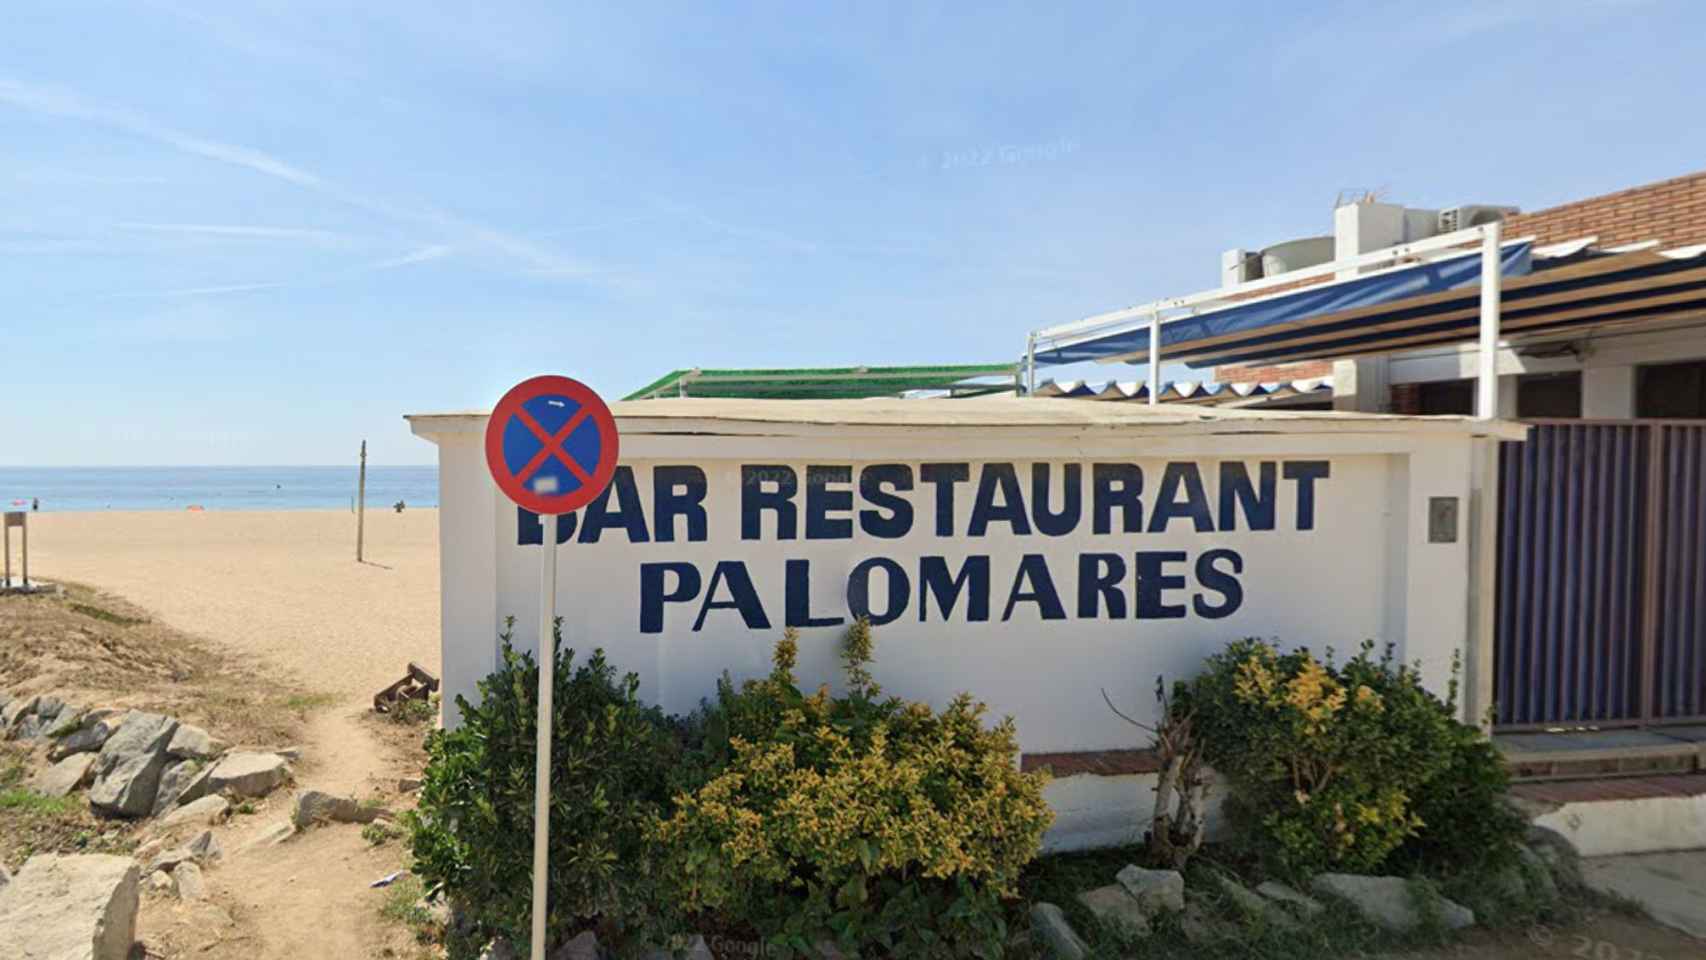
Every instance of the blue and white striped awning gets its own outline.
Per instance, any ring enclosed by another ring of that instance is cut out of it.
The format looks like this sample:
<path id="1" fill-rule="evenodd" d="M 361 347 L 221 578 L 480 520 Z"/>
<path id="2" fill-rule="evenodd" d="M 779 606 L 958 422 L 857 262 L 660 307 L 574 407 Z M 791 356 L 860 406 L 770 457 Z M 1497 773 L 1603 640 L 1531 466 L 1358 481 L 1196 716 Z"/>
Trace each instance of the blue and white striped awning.
<path id="1" fill-rule="evenodd" d="M 1252 300 L 1211 305 L 1194 313 L 1166 317 L 1160 331 L 1163 360 L 1183 359 L 1197 367 L 1187 356 L 1195 343 L 1234 340 L 1250 344 L 1275 344 L 1319 317 L 1372 307 L 1469 286 L 1472 295 L 1481 278 L 1481 253 L 1477 251 L 1402 267 L 1341 281 L 1320 283 Z M 1039 366 L 1089 361 L 1128 360 L 1146 363 L 1149 340 L 1148 322 L 1127 322 L 1105 331 L 1093 330 L 1037 342 L 1034 362 Z M 1531 271 L 1531 244 L 1519 241 L 1501 248 L 1503 276 L 1523 276 Z"/>
<path id="2" fill-rule="evenodd" d="M 1323 282 L 1253 300 L 1199 304 L 1194 312 L 1162 317 L 1160 359 L 1199 368 L 1227 364 L 1337 358 L 1396 352 L 1475 340 L 1480 325 L 1480 254 L 1457 255 L 1336 282 Z M 1576 331 L 1625 328 L 1706 316 L 1706 244 L 1660 251 L 1651 243 L 1603 249 L 1586 239 L 1535 250 L 1527 241 L 1503 245 L 1499 337 L 1508 343 L 1570 335 Z M 1081 324 L 1052 337 L 1047 330 L 1036 335 L 1036 365 L 1089 361 L 1142 363 L 1148 360 L 1149 322 L 1126 314 L 1118 323 L 1087 329 Z"/>

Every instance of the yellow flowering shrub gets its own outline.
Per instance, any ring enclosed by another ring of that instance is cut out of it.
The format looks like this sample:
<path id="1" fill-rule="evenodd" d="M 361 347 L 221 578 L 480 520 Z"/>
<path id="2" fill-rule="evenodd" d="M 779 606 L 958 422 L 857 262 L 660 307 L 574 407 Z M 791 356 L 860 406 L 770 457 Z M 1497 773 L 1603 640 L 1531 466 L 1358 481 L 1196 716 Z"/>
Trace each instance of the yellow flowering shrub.
<path id="1" fill-rule="evenodd" d="M 796 640 L 791 630 L 778 645 L 772 675 L 734 689 L 726 680 L 707 722 L 707 754 L 702 782 L 676 798 L 674 813 L 659 825 L 659 841 L 680 908 L 748 928 L 765 939 L 774 955 L 811 954 L 826 940 L 844 949 L 914 957 L 1001 956 L 1006 937 L 1002 900 L 1013 897 L 1020 871 L 1035 855 L 1053 816 L 1042 798 L 1043 776 L 1019 773 L 1016 734 L 1010 719 L 986 727 L 984 706 L 963 694 L 938 713 L 928 705 L 884 697 L 868 671 L 872 643 L 869 625 L 851 627 L 842 653 L 850 688 L 845 696 L 801 692 L 793 675 Z"/>
<path id="2" fill-rule="evenodd" d="M 1254 639 L 1237 642 L 1210 659 L 1204 673 L 1178 691 L 1180 709 L 1194 709 L 1208 763 L 1231 784 L 1227 807 L 1240 842 L 1261 858 L 1269 871 L 1294 878 L 1325 870 L 1374 872 L 1402 849 L 1430 845 L 1422 809 L 1439 810 L 1454 823 L 1480 818 L 1504 824 L 1495 810 L 1496 792 L 1483 791 L 1471 799 L 1472 809 L 1440 807 L 1442 776 L 1473 743 L 1473 730 L 1455 721 L 1455 705 L 1424 690 L 1415 670 L 1393 662 L 1391 651 L 1376 659 L 1368 643 L 1357 657 L 1339 667 L 1303 648 L 1285 654 L 1269 643 Z M 1477 762 L 1478 777 L 1498 777 Z"/>

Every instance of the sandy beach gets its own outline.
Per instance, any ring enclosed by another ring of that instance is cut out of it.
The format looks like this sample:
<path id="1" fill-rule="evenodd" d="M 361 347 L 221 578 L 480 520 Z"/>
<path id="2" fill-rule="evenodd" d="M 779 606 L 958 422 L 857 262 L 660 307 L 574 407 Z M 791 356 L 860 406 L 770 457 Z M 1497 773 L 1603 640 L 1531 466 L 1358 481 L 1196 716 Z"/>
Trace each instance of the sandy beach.
<path id="1" fill-rule="evenodd" d="M 281 668 L 310 689 L 350 701 L 364 699 L 401 675 L 410 659 L 439 670 L 439 607 L 437 510 L 412 509 L 402 513 L 370 509 L 366 518 L 366 563 L 355 562 L 355 517 L 347 511 L 207 512 L 170 511 L 33 514 L 30 518 L 31 574 L 47 579 L 64 578 L 118 593 L 175 626 L 219 644 L 255 662 Z"/>

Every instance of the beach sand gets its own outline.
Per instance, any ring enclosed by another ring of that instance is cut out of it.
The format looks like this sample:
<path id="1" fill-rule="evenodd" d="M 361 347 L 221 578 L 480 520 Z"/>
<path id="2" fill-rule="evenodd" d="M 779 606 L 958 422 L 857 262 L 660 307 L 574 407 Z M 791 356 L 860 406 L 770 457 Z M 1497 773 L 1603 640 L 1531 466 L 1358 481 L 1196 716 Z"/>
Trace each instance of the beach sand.
<path id="1" fill-rule="evenodd" d="M 359 703 L 402 675 L 411 659 L 437 673 L 440 663 L 437 510 L 374 510 L 366 513 L 365 564 L 355 562 L 355 516 L 347 511 L 186 511 L 43 513 L 30 515 L 31 575 L 72 580 L 119 594 L 180 629 L 205 638 L 257 664 L 280 668 L 312 691 Z"/>

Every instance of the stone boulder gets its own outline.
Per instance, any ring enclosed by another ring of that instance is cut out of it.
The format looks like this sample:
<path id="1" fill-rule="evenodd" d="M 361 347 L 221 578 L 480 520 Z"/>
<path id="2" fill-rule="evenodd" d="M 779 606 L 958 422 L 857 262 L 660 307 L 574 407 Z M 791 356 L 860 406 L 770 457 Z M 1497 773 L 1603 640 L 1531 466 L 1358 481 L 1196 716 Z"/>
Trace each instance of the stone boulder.
<path id="1" fill-rule="evenodd" d="M 227 793 L 242 797 L 262 797 L 291 778 L 291 770 L 285 758 L 274 753 L 233 752 L 227 754 L 212 767 L 206 785 L 208 793 Z"/>
<path id="2" fill-rule="evenodd" d="M 1423 923 L 1423 914 L 1412 893 L 1409 881 L 1399 877 L 1340 874 L 1329 873 L 1316 876 L 1311 882 L 1311 888 L 1316 894 L 1345 901 L 1369 922 L 1395 933 L 1409 933 Z M 1473 926 L 1476 916 L 1471 909 L 1440 897 L 1439 908 L 1440 919 L 1447 928 L 1455 930 Z"/>
<path id="3" fill-rule="evenodd" d="M 1286 912 L 1285 908 L 1251 890 L 1235 879 L 1218 872 L 1212 872 L 1213 886 L 1219 893 L 1236 906 L 1239 911 L 1248 916 L 1258 918 L 1275 927 L 1289 931 L 1299 929 L 1300 923 Z"/>
<path id="4" fill-rule="evenodd" d="M 1148 918 L 1139 902 L 1120 884 L 1116 883 L 1078 894 L 1078 899 L 1104 927 L 1124 930 L 1128 935 L 1147 936 L 1151 931 Z"/>
<path id="5" fill-rule="evenodd" d="M 202 900 L 206 895 L 205 879 L 200 868 L 194 861 L 180 863 L 172 872 L 179 898 L 188 901 Z"/>
<path id="6" fill-rule="evenodd" d="M 54 797 L 64 797 L 89 783 L 96 757 L 87 753 L 70 756 L 37 773 L 28 783 L 30 789 L 45 796 Z"/>
<path id="7" fill-rule="evenodd" d="M 1181 872 L 1169 870 L 1149 870 L 1133 865 L 1128 865 L 1118 872 L 1116 879 L 1142 906 L 1146 914 L 1153 916 L 1159 912 L 1178 912 L 1184 909 L 1184 880 Z"/>
<path id="8" fill-rule="evenodd" d="M 193 725 L 181 724 L 174 734 L 167 748 L 168 755 L 181 760 L 212 760 L 224 752 L 227 746 L 224 742 L 210 735 L 206 730 Z"/>
<path id="9" fill-rule="evenodd" d="M 162 715 L 133 710 L 124 715 L 116 729 L 100 748 L 96 774 L 103 777 L 127 762 L 142 756 L 163 757 L 165 749 L 177 727 L 177 721 Z"/>
<path id="10" fill-rule="evenodd" d="M 1058 960 L 1082 960 L 1091 954 L 1088 945 L 1071 926 L 1061 908 L 1052 903 L 1040 902 L 1031 907 L 1030 918 L 1034 940 L 1052 957 Z"/>
<path id="11" fill-rule="evenodd" d="M 162 753 L 137 753 L 98 777 L 88 794 L 91 806 L 97 811 L 113 816 L 136 818 L 146 816 L 153 811 L 161 774 L 168 758 Z"/>
<path id="12" fill-rule="evenodd" d="M 230 804 L 222 796 L 210 795 L 188 802 L 165 814 L 158 822 L 158 826 L 167 828 L 185 824 L 210 824 L 222 821 L 229 814 Z"/>
<path id="13" fill-rule="evenodd" d="M 115 715 L 117 711 L 101 710 L 88 712 L 82 716 L 75 729 L 59 738 L 49 752 L 49 758 L 56 761 L 75 754 L 99 751 L 118 727 L 122 718 Z"/>
<path id="14" fill-rule="evenodd" d="M 105 855 L 56 856 L 39 854 L 26 863 L 11 883 L 0 889 L 0 945 L 4 945 L 8 956 L 60 960 L 126 960 L 132 951 L 139 900 L 139 873 L 136 864 L 128 858 Z"/>
<path id="15" fill-rule="evenodd" d="M 1270 901 L 1286 905 L 1307 918 L 1316 917 L 1325 911 L 1325 907 L 1318 901 L 1285 884 L 1269 880 L 1256 886 L 1256 893 Z"/>
<path id="16" fill-rule="evenodd" d="M 170 873 L 175 871 L 179 865 L 186 863 L 207 863 L 221 857 L 222 849 L 211 831 L 204 831 L 188 843 L 155 853 L 144 872 L 151 875 L 159 872 Z"/>
<path id="17" fill-rule="evenodd" d="M 0 726 L 0 739 L 14 739 L 25 722 L 33 718 L 37 706 L 41 699 L 38 695 L 12 701 L 5 716 L 5 721 Z"/>
<path id="18" fill-rule="evenodd" d="M 696 934 L 686 945 L 684 950 L 680 952 L 662 948 L 653 949 L 645 955 L 645 960 L 716 960 L 715 956 L 710 949 L 703 936 Z"/>
<path id="19" fill-rule="evenodd" d="M 316 790 L 304 790 L 295 797 L 291 821 L 298 831 L 322 822 L 369 823 L 383 816 L 388 816 L 389 812 L 378 806 L 364 806 L 353 797 L 340 797 Z"/>
<path id="20" fill-rule="evenodd" d="M 161 773 L 152 809 L 152 815 L 158 817 L 179 801 L 187 787 L 197 778 L 201 771 L 201 762 L 194 760 L 182 760 L 172 761 L 168 752 L 166 765 Z"/>
<path id="21" fill-rule="evenodd" d="M 548 960 L 600 960 L 601 956 L 598 938 L 594 932 L 589 929 L 560 944 L 548 954 Z"/>

